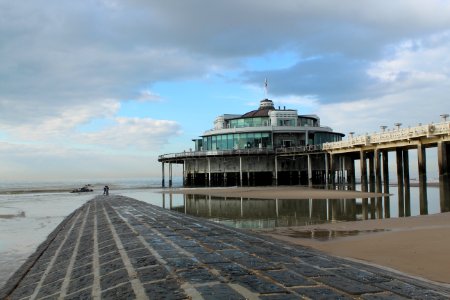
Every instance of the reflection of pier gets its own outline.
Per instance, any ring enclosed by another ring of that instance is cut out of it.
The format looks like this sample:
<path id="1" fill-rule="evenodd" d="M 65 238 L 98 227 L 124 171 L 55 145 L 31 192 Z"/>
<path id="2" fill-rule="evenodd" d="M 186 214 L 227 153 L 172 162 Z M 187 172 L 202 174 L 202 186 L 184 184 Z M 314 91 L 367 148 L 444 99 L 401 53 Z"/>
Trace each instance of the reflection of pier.
<path id="1" fill-rule="evenodd" d="M 169 164 L 169 186 L 172 186 L 172 164 L 183 164 L 183 184 L 189 186 L 243 186 L 281 184 L 291 185 L 336 184 L 355 184 L 355 159 L 360 161 L 362 191 L 368 191 L 389 193 L 389 175 L 388 152 L 396 152 L 396 160 L 400 216 L 411 215 L 408 209 L 410 200 L 409 189 L 409 149 L 417 149 L 420 192 L 421 213 L 427 214 L 426 169 L 426 148 L 437 148 L 441 206 L 443 211 L 450 211 L 450 122 L 444 120 L 443 122 L 402 129 L 399 123 L 396 129 L 388 130 L 383 126 L 383 131 L 371 135 L 355 136 L 351 134 L 347 140 L 319 145 L 274 149 L 259 149 L 187 152 L 163 155 L 159 159 L 162 164 L 163 187 L 165 183 L 165 164 Z M 381 198 L 370 202 L 371 208 L 381 209 Z M 389 218 L 389 199 L 384 199 L 385 216 Z"/>

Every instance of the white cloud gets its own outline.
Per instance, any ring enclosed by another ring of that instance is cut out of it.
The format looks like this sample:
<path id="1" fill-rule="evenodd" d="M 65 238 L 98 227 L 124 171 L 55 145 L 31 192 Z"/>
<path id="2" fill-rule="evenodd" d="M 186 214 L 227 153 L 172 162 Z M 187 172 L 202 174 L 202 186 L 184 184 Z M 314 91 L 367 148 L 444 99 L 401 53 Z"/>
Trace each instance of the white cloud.
<path id="1" fill-rule="evenodd" d="M 158 150 L 163 144 L 167 143 L 168 139 L 181 133 L 180 127 L 177 122 L 168 120 L 155 120 L 147 118 L 115 118 L 115 124 L 102 130 L 92 133 L 85 133 L 80 136 L 81 140 L 90 144 L 107 146 L 116 149 L 127 149 L 127 148 L 143 150 Z"/>

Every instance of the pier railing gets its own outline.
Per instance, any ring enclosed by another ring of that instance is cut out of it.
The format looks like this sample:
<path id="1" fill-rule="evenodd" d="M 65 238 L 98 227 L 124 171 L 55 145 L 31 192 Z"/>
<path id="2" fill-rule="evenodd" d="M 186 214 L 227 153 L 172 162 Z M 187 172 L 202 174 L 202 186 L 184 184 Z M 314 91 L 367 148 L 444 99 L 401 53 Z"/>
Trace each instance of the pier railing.
<path id="1" fill-rule="evenodd" d="M 413 127 L 394 129 L 376 133 L 353 137 L 352 135 L 346 140 L 335 142 L 325 143 L 321 146 L 323 150 L 332 150 L 346 148 L 350 148 L 358 146 L 365 146 L 373 144 L 379 144 L 384 143 L 397 142 L 426 137 L 432 137 L 444 135 L 450 136 L 450 122 L 441 122 L 443 123 L 421 125 Z"/>
<path id="2" fill-rule="evenodd" d="M 290 147 L 274 148 L 276 149 L 270 148 L 242 149 L 224 150 L 197 151 L 188 151 L 176 153 L 172 153 L 161 155 L 158 158 L 159 161 L 169 160 L 184 159 L 212 156 L 245 156 L 254 155 L 285 154 L 297 154 L 306 153 L 317 152 L 322 150 L 322 145 L 305 145 L 307 146 Z"/>

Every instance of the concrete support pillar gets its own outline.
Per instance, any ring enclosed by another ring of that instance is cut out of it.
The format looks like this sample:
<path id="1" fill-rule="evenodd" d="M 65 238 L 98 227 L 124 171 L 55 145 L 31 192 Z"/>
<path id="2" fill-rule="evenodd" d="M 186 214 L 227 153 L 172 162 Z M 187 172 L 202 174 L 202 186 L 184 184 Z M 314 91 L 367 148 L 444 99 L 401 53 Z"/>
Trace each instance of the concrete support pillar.
<path id="1" fill-rule="evenodd" d="M 326 153 L 324 154 L 325 170 L 325 184 L 328 189 L 329 177 L 329 169 L 328 154 Z"/>
<path id="2" fill-rule="evenodd" d="M 374 153 L 372 152 L 370 153 L 368 153 L 369 163 L 369 188 L 370 192 L 375 192 L 375 180 L 374 161 Z"/>
<path id="3" fill-rule="evenodd" d="M 308 153 L 307 157 L 308 169 L 308 185 L 311 187 L 313 183 L 312 180 L 312 164 L 311 157 Z"/>
<path id="4" fill-rule="evenodd" d="M 450 173 L 449 175 L 450 169 L 450 148 L 449 144 L 442 142 L 438 142 L 438 157 L 439 179 L 440 195 L 441 211 L 444 212 L 450 211 Z"/>
<path id="5" fill-rule="evenodd" d="M 164 171 L 165 167 L 165 163 L 163 161 L 162 164 L 162 186 L 164 189 L 165 185 L 165 169 Z"/>
<path id="6" fill-rule="evenodd" d="M 182 180 L 183 188 L 186 184 L 186 162 L 187 161 L 183 160 L 182 171 L 182 178 L 183 176 Z"/>
<path id="7" fill-rule="evenodd" d="M 242 188 L 243 184 L 243 178 L 242 163 L 242 158 L 240 155 L 239 160 L 239 175 L 240 185 Z"/>
<path id="8" fill-rule="evenodd" d="M 420 143 L 419 142 L 417 149 L 418 165 L 419 187 L 420 210 L 420 215 L 424 215 L 428 214 L 428 210 L 427 189 L 427 185 L 426 162 L 426 150 L 424 146 Z"/>
<path id="9" fill-rule="evenodd" d="M 404 190 L 403 163 L 403 150 L 400 148 L 396 148 L 396 157 L 397 173 L 398 193 L 398 201 L 399 213 L 399 217 L 404 217 Z"/>
<path id="10" fill-rule="evenodd" d="M 381 167 L 380 151 L 377 148 L 374 151 L 374 158 L 375 178 L 375 192 L 377 193 L 381 193 L 382 191 Z M 377 218 L 381 219 L 383 217 L 382 202 L 382 198 L 383 197 L 380 196 L 376 197 L 376 204 Z"/>
<path id="11" fill-rule="evenodd" d="M 360 152 L 360 162 L 361 184 L 361 188 L 363 192 L 367 192 L 368 188 L 367 183 L 367 175 L 366 158 L 366 154 L 362 149 Z"/>
<path id="12" fill-rule="evenodd" d="M 410 190 L 410 186 L 409 165 L 409 154 L 408 149 L 404 149 L 403 152 L 403 173 L 404 171 L 403 178 L 404 186 L 405 206 L 405 216 L 411 216 L 411 209 Z"/>
<path id="13" fill-rule="evenodd" d="M 172 163 L 169 163 L 169 188 L 173 187 L 172 186 L 173 181 L 172 180 Z"/>
<path id="14" fill-rule="evenodd" d="M 383 191 L 385 194 L 389 194 L 389 164 L 388 151 L 386 150 L 382 152 L 382 156 L 383 174 Z M 390 196 L 384 196 L 384 217 L 386 218 L 390 218 Z"/>
<path id="15" fill-rule="evenodd" d="M 336 156 L 332 154 L 330 156 L 330 170 L 329 179 L 329 183 L 333 185 L 335 184 L 335 178 L 336 166 L 335 159 L 336 161 Z"/>
<path id="16" fill-rule="evenodd" d="M 348 165 L 347 167 L 348 177 L 348 183 L 352 186 L 352 190 L 355 190 L 355 186 L 356 182 L 355 177 L 356 177 L 355 172 L 355 165 L 354 158 L 350 156 L 349 156 L 347 161 Z"/>

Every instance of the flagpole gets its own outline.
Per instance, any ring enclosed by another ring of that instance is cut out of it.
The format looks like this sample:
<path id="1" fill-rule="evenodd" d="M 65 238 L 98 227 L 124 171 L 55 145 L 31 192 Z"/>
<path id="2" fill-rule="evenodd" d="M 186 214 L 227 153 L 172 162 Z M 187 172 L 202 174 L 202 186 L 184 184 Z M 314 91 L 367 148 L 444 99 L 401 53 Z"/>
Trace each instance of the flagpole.
<path id="1" fill-rule="evenodd" d="M 265 90 L 265 99 L 268 99 L 268 82 L 266 77 L 265 80 L 264 86 Z"/>

